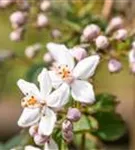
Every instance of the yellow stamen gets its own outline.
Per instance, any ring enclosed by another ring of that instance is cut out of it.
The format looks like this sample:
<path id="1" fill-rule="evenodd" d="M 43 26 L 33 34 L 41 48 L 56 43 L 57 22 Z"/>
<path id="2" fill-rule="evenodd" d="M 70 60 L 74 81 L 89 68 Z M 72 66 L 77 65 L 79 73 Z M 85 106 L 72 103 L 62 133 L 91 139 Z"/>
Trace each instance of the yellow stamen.
<path id="1" fill-rule="evenodd" d="M 38 102 L 37 101 L 34 97 L 33 95 L 28 101 L 27 100 L 28 105 L 34 105 Z"/>

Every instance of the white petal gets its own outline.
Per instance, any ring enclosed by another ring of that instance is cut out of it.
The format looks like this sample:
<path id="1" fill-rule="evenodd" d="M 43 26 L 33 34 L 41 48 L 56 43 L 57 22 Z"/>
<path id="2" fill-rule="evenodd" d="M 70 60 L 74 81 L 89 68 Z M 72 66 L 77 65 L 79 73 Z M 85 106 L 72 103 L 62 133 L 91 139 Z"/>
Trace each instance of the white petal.
<path id="1" fill-rule="evenodd" d="M 40 150 L 42 149 L 29 145 L 24 147 L 26 148 L 23 150 Z"/>
<path id="2" fill-rule="evenodd" d="M 36 85 L 32 83 L 26 81 L 22 79 L 19 79 L 17 83 L 18 86 L 24 95 L 28 95 L 27 94 L 31 96 L 31 95 L 37 97 L 39 97 L 40 94 L 38 89 Z"/>
<path id="3" fill-rule="evenodd" d="M 76 80 L 72 83 L 71 88 L 72 88 L 71 93 L 73 97 L 76 101 L 79 101 L 85 103 L 93 103 L 95 101 L 95 97 L 93 87 L 90 83 L 86 81 Z"/>
<path id="4" fill-rule="evenodd" d="M 48 49 L 54 59 L 55 60 L 60 64 L 65 65 L 69 65 L 67 66 L 71 69 L 73 69 L 74 65 L 74 59 L 72 55 L 71 55 L 69 51 L 66 47 L 65 45 L 52 43 L 48 43 L 47 46 Z"/>
<path id="5" fill-rule="evenodd" d="M 47 136 L 51 135 L 51 134 L 53 131 L 55 125 L 56 119 L 56 115 L 51 109 L 47 108 L 46 108 L 45 112 L 45 116 L 42 116 L 41 121 L 40 120 L 39 126 L 38 133 L 43 135 L 47 135 Z"/>
<path id="6" fill-rule="evenodd" d="M 80 61 L 76 66 L 73 71 L 74 78 L 75 77 L 81 79 L 86 79 L 94 75 L 95 70 L 97 66 L 99 63 L 100 57 L 98 55 L 94 55 L 89 57 L 88 57 Z"/>
<path id="7" fill-rule="evenodd" d="M 47 97 L 47 101 L 45 102 L 47 102 L 47 106 L 52 107 L 54 107 L 59 108 L 63 106 L 68 102 L 70 93 L 69 91 L 70 91 L 69 87 L 70 86 L 65 83 L 63 83 L 58 89 L 53 92 Z"/>
<path id="8" fill-rule="evenodd" d="M 57 88 L 61 85 L 59 84 L 62 84 L 63 80 L 57 75 L 55 71 L 49 71 L 49 75 L 51 79 L 53 87 L 56 88 Z"/>
<path id="9" fill-rule="evenodd" d="M 44 150 L 58 150 L 58 147 L 56 143 L 53 139 L 50 139 L 50 141 L 45 143 L 45 145 Z"/>
<path id="10" fill-rule="evenodd" d="M 18 125 L 21 127 L 28 127 L 36 123 L 37 123 L 40 118 L 40 108 L 33 108 L 35 109 L 29 108 L 24 108 L 24 109 L 18 121 Z"/>
<path id="11" fill-rule="evenodd" d="M 44 68 L 40 74 L 39 73 L 38 80 L 40 84 L 40 90 L 42 98 L 45 98 L 46 96 L 47 95 L 51 92 L 52 88 L 52 86 L 51 79 L 47 70 L 47 69 Z"/>

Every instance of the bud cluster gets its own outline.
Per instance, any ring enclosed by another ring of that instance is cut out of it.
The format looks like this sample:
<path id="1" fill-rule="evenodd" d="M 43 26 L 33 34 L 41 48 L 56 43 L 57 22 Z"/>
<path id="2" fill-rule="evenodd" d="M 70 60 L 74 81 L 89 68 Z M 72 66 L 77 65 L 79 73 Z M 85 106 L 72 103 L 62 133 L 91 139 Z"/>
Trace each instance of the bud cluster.
<path id="1" fill-rule="evenodd" d="M 38 53 L 42 47 L 42 45 L 38 43 L 35 44 L 27 47 L 26 46 L 25 53 L 26 57 L 27 57 L 31 59 L 35 57 Z"/>
<path id="2" fill-rule="evenodd" d="M 38 133 L 38 125 L 34 125 L 29 128 L 29 132 L 30 136 L 32 136 L 36 145 L 41 146 L 45 144 L 45 143 L 49 141 L 49 136 L 42 135 Z"/>
<path id="3" fill-rule="evenodd" d="M 81 111 L 80 113 L 79 109 L 75 108 L 69 108 L 67 114 L 66 118 L 67 118 L 62 124 L 62 133 L 64 140 L 68 142 L 68 143 L 72 141 L 73 139 L 73 122 L 76 122 L 80 120 L 81 116 Z"/>
<path id="4" fill-rule="evenodd" d="M 51 1 L 49 0 L 41 0 L 39 4 L 36 1 L 32 3 L 30 1 L 22 0 L 0 0 L 0 8 L 6 8 L 12 4 L 16 5 L 18 9 L 19 10 L 14 11 L 9 17 L 9 20 L 11 24 L 11 26 L 13 30 L 10 34 L 9 37 L 11 41 L 19 42 L 22 38 L 23 40 L 23 32 L 26 27 L 27 24 L 30 23 L 32 27 L 33 25 L 37 28 L 43 28 L 48 26 L 49 24 L 49 20 L 47 16 L 47 11 L 50 10 L 51 6 Z M 59 33 L 56 33 L 56 37 L 57 36 Z M 35 6 L 36 4 L 36 8 Z"/>

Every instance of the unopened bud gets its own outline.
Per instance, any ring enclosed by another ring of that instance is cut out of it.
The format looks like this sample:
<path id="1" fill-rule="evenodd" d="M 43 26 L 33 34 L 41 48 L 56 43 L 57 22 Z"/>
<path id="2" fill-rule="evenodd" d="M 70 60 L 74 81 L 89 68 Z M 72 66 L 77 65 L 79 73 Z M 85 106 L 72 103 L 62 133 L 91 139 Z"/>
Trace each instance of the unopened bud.
<path id="1" fill-rule="evenodd" d="M 72 122 L 68 120 L 64 120 L 64 122 L 62 124 L 62 130 L 66 132 L 67 131 L 72 131 L 73 130 L 73 126 Z"/>
<path id="2" fill-rule="evenodd" d="M 62 34 L 60 30 L 56 29 L 52 30 L 52 34 L 51 32 L 53 38 L 56 39 L 61 38 Z"/>
<path id="3" fill-rule="evenodd" d="M 43 57 L 43 59 L 45 62 L 49 62 L 53 61 L 53 59 L 50 53 L 48 52 L 49 53 L 45 53 Z"/>
<path id="4" fill-rule="evenodd" d="M 41 27 L 46 27 L 48 25 L 49 21 L 47 17 L 48 16 L 43 15 L 45 14 L 40 13 L 39 15 L 38 13 L 37 22 L 37 27 L 41 28 L 39 27 L 43 28 Z"/>
<path id="5" fill-rule="evenodd" d="M 106 30 L 106 33 L 109 34 L 111 32 L 119 29 L 122 28 L 124 23 L 123 24 L 123 19 L 120 17 L 116 17 L 112 19 L 109 24 Z"/>
<path id="6" fill-rule="evenodd" d="M 32 58 L 31 59 L 35 57 L 41 48 L 42 47 L 41 44 L 37 44 L 39 43 L 32 45 L 27 47 L 25 50 L 25 54 L 28 58 Z"/>
<path id="7" fill-rule="evenodd" d="M 73 132 L 71 131 L 66 131 L 68 132 L 64 132 L 62 133 L 64 140 L 65 140 L 69 143 L 70 142 L 73 140 Z"/>
<path id="8" fill-rule="evenodd" d="M 67 113 L 67 119 L 68 119 L 72 121 L 78 121 L 81 117 L 81 111 L 80 113 L 79 109 L 75 108 L 69 108 L 68 112 Z"/>
<path id="9" fill-rule="evenodd" d="M 0 62 L 2 62 L 8 59 L 14 58 L 15 54 L 14 52 L 7 50 L 0 50 Z"/>
<path id="10" fill-rule="evenodd" d="M 33 48 L 33 46 L 28 46 L 30 47 L 27 47 L 25 51 L 25 55 L 29 58 L 31 58 L 31 59 L 35 57 L 36 54 Z"/>
<path id="11" fill-rule="evenodd" d="M 122 69 L 122 65 L 119 61 L 115 59 L 111 59 L 110 61 L 109 59 L 108 65 L 108 69 L 111 73 L 120 71 Z"/>
<path id="12" fill-rule="evenodd" d="M 47 11 L 51 6 L 51 1 L 49 0 L 43 0 L 40 5 L 40 9 L 43 11 Z"/>
<path id="13" fill-rule="evenodd" d="M 17 12 L 12 13 L 10 17 L 11 24 L 15 24 L 20 25 L 24 24 L 26 18 L 25 17 L 24 13 L 20 11 L 15 11 Z"/>
<path id="14" fill-rule="evenodd" d="M 71 50 L 70 51 L 71 55 L 78 61 L 79 61 L 85 58 L 86 56 L 87 58 L 87 51 L 83 48 L 79 47 L 75 47 Z"/>
<path id="15" fill-rule="evenodd" d="M 37 134 L 34 136 L 34 140 L 35 144 L 41 146 L 39 145 L 43 145 L 48 141 L 49 137 L 47 136 L 45 136 Z"/>
<path id="16" fill-rule="evenodd" d="M 43 46 L 39 43 L 37 43 L 33 45 L 33 49 L 36 51 L 39 51 L 42 47 Z"/>
<path id="17" fill-rule="evenodd" d="M 106 36 L 101 36 L 103 35 L 99 36 L 96 38 L 96 45 L 98 49 L 105 49 L 109 46 L 109 42 Z"/>
<path id="18" fill-rule="evenodd" d="M 84 28 L 82 36 L 82 40 L 87 41 L 91 41 L 97 37 L 100 33 L 100 29 L 97 25 L 93 24 L 89 25 Z"/>
<path id="19" fill-rule="evenodd" d="M 115 39 L 118 40 L 122 41 L 126 40 L 128 34 L 127 30 L 123 29 L 118 29 L 120 30 L 117 30 L 114 36 Z"/>
<path id="20" fill-rule="evenodd" d="M 13 31 L 12 31 L 9 36 L 10 40 L 13 41 L 17 42 L 21 40 L 21 32 L 20 32 L 17 30 Z"/>
<path id="21" fill-rule="evenodd" d="M 14 2 L 14 0 L 0 0 L 0 8 L 5 8 Z"/>
<path id="22" fill-rule="evenodd" d="M 29 132 L 30 136 L 34 137 L 37 133 L 38 132 L 37 129 L 38 131 L 38 126 L 36 125 L 34 125 L 29 128 Z"/>

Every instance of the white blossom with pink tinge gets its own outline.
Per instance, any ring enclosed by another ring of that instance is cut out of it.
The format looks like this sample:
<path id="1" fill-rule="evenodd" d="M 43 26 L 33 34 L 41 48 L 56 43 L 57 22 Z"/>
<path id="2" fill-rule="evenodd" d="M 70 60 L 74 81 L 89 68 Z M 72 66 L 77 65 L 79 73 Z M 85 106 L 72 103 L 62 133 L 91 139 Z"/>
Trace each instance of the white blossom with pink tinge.
<path id="1" fill-rule="evenodd" d="M 38 132 L 40 134 L 48 136 L 52 134 L 56 122 L 57 116 L 56 118 L 56 114 L 53 110 L 53 108 L 59 108 L 63 106 L 68 102 L 69 90 L 67 85 L 62 85 L 56 90 L 52 91 L 52 86 L 51 79 L 50 79 L 48 71 L 44 68 L 40 74 L 39 74 L 38 78 L 40 89 L 40 91 L 35 84 L 31 83 L 28 82 L 22 79 L 20 79 L 17 83 L 17 84 L 22 92 L 25 96 L 22 100 L 21 103 L 24 108 L 24 109 L 18 121 L 18 125 L 22 127 L 29 127 L 37 123 L 39 123 Z"/>
<path id="2" fill-rule="evenodd" d="M 51 77 L 52 83 L 55 88 L 59 87 L 61 85 L 67 85 L 68 87 L 68 88 L 71 92 L 72 97 L 77 101 L 85 103 L 93 103 L 95 100 L 95 96 L 92 84 L 91 84 L 87 81 L 90 76 L 91 78 L 94 74 L 100 59 L 99 55 L 93 55 L 86 58 L 80 61 L 75 65 L 74 57 L 71 55 L 69 49 L 64 45 L 52 43 L 48 43 L 47 46 L 47 47 L 49 51 L 53 57 L 57 64 L 57 66 L 55 70 L 49 72 Z"/>

